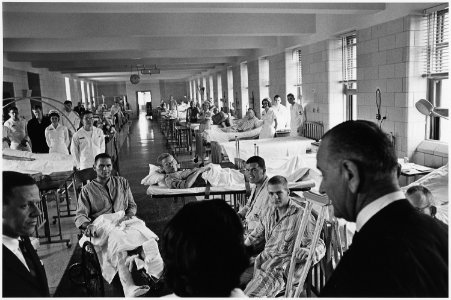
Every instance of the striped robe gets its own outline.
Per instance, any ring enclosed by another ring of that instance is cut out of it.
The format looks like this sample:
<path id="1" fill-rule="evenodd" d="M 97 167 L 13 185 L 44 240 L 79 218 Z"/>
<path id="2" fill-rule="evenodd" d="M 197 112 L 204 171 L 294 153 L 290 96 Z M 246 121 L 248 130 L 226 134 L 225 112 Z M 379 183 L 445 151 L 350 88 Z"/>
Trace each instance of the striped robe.
<path id="1" fill-rule="evenodd" d="M 288 209 L 285 215 L 276 223 L 276 211 L 275 207 L 271 207 L 255 229 L 248 237 L 248 241 L 253 245 L 265 240 L 265 248 L 257 257 L 255 261 L 253 278 L 246 287 L 245 294 L 251 297 L 274 297 L 279 293 L 284 291 L 290 265 L 291 258 L 297 234 L 297 223 L 299 218 L 303 212 L 303 208 L 290 199 Z M 315 218 L 311 215 L 300 247 L 308 248 L 310 246 L 315 226 Z M 317 244 L 316 250 L 313 259 L 313 263 L 317 262 L 325 255 L 325 247 L 324 242 L 320 239 Z M 302 264 L 298 264 L 296 268 L 294 280 L 298 280 L 300 276 Z"/>

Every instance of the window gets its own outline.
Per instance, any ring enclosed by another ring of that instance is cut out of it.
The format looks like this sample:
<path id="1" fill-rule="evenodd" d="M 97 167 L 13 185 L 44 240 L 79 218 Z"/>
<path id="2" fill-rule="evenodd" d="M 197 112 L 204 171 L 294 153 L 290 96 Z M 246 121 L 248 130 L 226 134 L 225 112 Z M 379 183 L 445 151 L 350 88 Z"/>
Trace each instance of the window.
<path id="1" fill-rule="evenodd" d="M 91 89 L 93 101 L 94 108 L 96 105 L 96 99 L 94 89 L 94 85 L 95 84 L 91 83 Z"/>
<path id="2" fill-rule="evenodd" d="M 66 100 L 71 100 L 70 85 L 70 79 L 67 77 L 65 77 L 65 86 L 66 96 Z"/>
<path id="3" fill-rule="evenodd" d="M 221 73 L 218 73 L 217 76 L 217 88 L 219 108 L 220 110 L 224 104 L 225 99 L 223 98 L 222 87 L 222 80 Z"/>
<path id="4" fill-rule="evenodd" d="M 244 62 L 240 64 L 241 79 L 241 96 L 242 102 L 240 106 L 236 108 L 241 110 L 242 111 L 247 111 L 248 108 L 253 108 L 253 102 L 251 106 L 250 105 L 249 100 L 248 79 L 248 73 L 247 62 Z M 241 116 L 241 113 L 237 115 Z"/>
<path id="5" fill-rule="evenodd" d="M 345 93 L 346 101 L 345 105 L 346 109 L 346 120 L 355 120 L 357 117 L 357 98 L 356 94 L 357 86 L 356 78 L 357 62 L 357 42 L 356 33 L 352 32 L 342 36 L 342 61 L 343 63 L 342 68 L 344 89 Z"/>
<path id="6" fill-rule="evenodd" d="M 302 61 L 301 50 L 297 50 L 295 51 L 296 71 L 296 75 L 297 99 L 300 99 L 302 95 Z"/>
<path id="7" fill-rule="evenodd" d="M 268 97 L 269 97 L 269 87 L 270 83 L 269 74 L 269 60 L 266 58 L 261 58 L 260 60 L 259 58 L 259 63 L 260 83 L 260 98 L 262 99 Z"/>
<path id="8" fill-rule="evenodd" d="M 93 109 L 91 99 L 92 101 L 91 97 L 91 93 L 90 84 L 89 81 L 87 84 L 86 82 L 87 96 L 87 101 L 88 105 L 87 109 Z"/>
<path id="9" fill-rule="evenodd" d="M 425 66 L 425 73 L 422 75 L 427 78 L 427 96 L 429 101 L 436 107 L 440 107 L 449 109 L 451 105 L 451 97 L 448 96 L 450 91 L 449 82 L 448 55 L 449 51 L 449 9 L 447 5 L 441 5 L 425 11 L 427 28 L 426 41 L 427 39 Z M 451 126 L 450 121 L 437 117 L 433 116 L 430 118 L 429 129 L 426 138 L 438 140 L 448 141 L 451 136 Z"/>
<path id="10" fill-rule="evenodd" d="M 206 94 L 206 79 L 204 76 L 202 79 L 201 92 L 201 96 L 202 102 L 208 99 L 205 98 L 206 95 L 205 92 Z"/>
<path id="11" fill-rule="evenodd" d="M 201 80 L 199 77 L 197 80 L 197 99 L 199 102 L 200 103 L 202 102 L 200 101 L 204 98 L 201 98 L 201 86 L 202 88 Z"/>
<path id="12" fill-rule="evenodd" d="M 86 108 L 87 108 L 87 104 L 85 96 L 84 81 L 81 80 L 80 82 L 81 92 L 81 100 L 85 107 Z"/>
<path id="13" fill-rule="evenodd" d="M 232 103 L 234 103 L 233 86 L 233 71 L 231 67 L 230 66 L 227 70 L 227 79 L 228 95 L 229 109 L 232 108 L 233 108 Z"/>
<path id="14" fill-rule="evenodd" d="M 448 55 L 449 51 L 449 9 L 447 4 L 438 6 L 425 11 L 426 24 L 427 28 L 426 33 L 426 39 L 425 64 L 423 77 L 427 78 L 427 99 L 436 107 L 449 109 L 451 105 L 451 101 L 449 95 L 450 90 L 449 83 Z M 429 128 L 426 138 L 438 140 L 448 141 L 451 136 L 450 121 L 439 117 L 431 116 L 429 124 L 427 124 Z"/>
<path id="15" fill-rule="evenodd" d="M 214 94 L 213 79 L 213 75 L 210 75 L 209 78 L 209 88 L 207 94 L 207 99 L 210 100 L 210 101 L 213 105 L 215 102 L 213 98 L 214 98 Z"/>

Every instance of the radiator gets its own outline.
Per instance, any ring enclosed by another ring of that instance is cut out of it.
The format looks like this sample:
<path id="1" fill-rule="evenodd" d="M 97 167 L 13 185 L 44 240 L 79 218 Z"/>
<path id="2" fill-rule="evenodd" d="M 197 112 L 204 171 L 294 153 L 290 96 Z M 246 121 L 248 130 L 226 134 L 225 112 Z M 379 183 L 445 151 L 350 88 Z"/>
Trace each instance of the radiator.
<path id="1" fill-rule="evenodd" d="M 324 133 L 324 127 L 322 123 L 314 122 L 310 121 L 306 121 L 303 126 L 302 131 L 302 136 L 319 141 L 322 137 Z"/>

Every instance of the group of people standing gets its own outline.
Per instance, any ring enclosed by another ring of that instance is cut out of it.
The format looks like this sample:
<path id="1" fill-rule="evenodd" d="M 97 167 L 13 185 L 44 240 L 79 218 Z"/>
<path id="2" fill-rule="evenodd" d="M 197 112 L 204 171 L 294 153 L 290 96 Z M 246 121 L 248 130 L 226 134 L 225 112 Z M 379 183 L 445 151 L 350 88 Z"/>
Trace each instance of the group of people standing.
<path id="1" fill-rule="evenodd" d="M 55 110 L 51 110 L 48 116 L 43 115 L 42 106 L 36 105 L 32 107 L 33 118 L 27 122 L 20 118 L 18 108 L 12 106 L 9 110 L 9 114 L 10 118 L 3 124 L 3 148 L 10 148 L 15 150 L 28 151 L 35 153 L 56 153 L 69 154 L 70 139 L 79 127 L 80 123 L 80 119 L 77 113 L 72 110 L 72 102 L 67 100 L 64 104 L 64 116 L 62 116 Z"/>
<path id="2" fill-rule="evenodd" d="M 73 156 L 74 164 L 78 169 L 83 169 L 92 167 L 95 155 L 105 152 L 105 141 L 104 132 L 100 129 L 93 125 L 93 113 L 83 108 L 81 118 L 72 108 L 72 102 L 68 100 L 64 102 L 64 110 L 62 115 L 55 110 L 50 110 L 48 116 L 44 116 L 41 106 L 35 105 L 32 109 L 34 118 L 27 122 L 20 118 L 18 108 L 13 106 L 9 110 L 9 119 L 3 124 L 3 148 L 10 148 L 16 150 L 27 151 L 35 153 L 59 153 Z"/>

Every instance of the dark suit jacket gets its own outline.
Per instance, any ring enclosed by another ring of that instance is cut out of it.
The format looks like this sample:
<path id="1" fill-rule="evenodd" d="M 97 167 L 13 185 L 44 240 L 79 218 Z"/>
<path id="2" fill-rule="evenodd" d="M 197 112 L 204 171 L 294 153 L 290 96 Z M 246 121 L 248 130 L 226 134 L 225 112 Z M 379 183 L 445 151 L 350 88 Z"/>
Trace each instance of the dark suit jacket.
<path id="1" fill-rule="evenodd" d="M 444 223 L 416 211 L 407 200 L 399 200 L 389 205 L 380 211 L 369 220 L 354 237 L 352 244 L 341 260 L 320 294 L 324 297 L 448 297 L 448 228 Z"/>
<path id="2" fill-rule="evenodd" d="M 43 267 L 37 254 L 30 242 L 28 237 L 23 238 L 26 249 L 31 253 L 33 262 L 36 270 L 36 277 L 33 277 L 16 255 L 3 245 L 3 297 L 49 297 L 49 289 L 44 267 Z"/>

